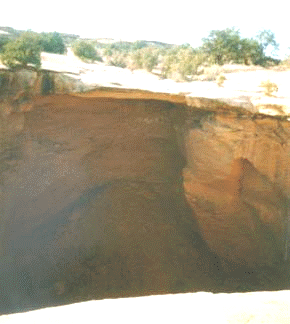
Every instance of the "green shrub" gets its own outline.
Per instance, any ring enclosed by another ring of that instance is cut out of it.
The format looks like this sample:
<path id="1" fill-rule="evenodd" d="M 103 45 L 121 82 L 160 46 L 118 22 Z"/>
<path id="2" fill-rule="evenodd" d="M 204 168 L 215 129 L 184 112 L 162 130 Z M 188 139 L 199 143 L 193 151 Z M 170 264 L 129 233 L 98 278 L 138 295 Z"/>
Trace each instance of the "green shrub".
<path id="1" fill-rule="evenodd" d="M 278 90 L 278 86 L 274 83 L 270 82 L 270 80 L 265 81 L 261 82 L 260 87 L 263 87 L 264 89 L 264 95 L 268 96 L 272 96 L 274 92 L 277 92 Z"/>
<path id="2" fill-rule="evenodd" d="M 109 47 L 107 47 L 103 49 L 103 55 L 107 57 L 109 57 L 113 55 L 113 49 Z"/>
<path id="3" fill-rule="evenodd" d="M 139 49 L 137 50 L 131 54 L 131 57 L 133 69 L 142 69 L 143 67 L 143 62 L 142 51 Z"/>
<path id="4" fill-rule="evenodd" d="M 143 51 L 143 68 L 145 68 L 148 72 L 152 72 L 153 69 L 157 66 L 158 60 L 158 55 L 157 51 L 153 51 L 155 50 L 151 48 L 145 48 L 141 51 Z"/>
<path id="5" fill-rule="evenodd" d="M 52 32 L 54 33 L 42 33 L 41 36 L 41 43 L 43 51 L 50 53 L 64 54 L 66 50 L 66 48 L 63 40 L 60 34 L 56 32 Z"/>
<path id="6" fill-rule="evenodd" d="M 5 45 L 9 42 L 9 38 L 7 37 L 0 37 L 0 52 L 2 52 Z"/>
<path id="7" fill-rule="evenodd" d="M 188 77 L 193 77 L 191 76 L 197 74 L 197 71 L 203 60 L 202 56 L 190 47 L 186 47 L 188 48 L 181 48 L 177 54 L 177 69 L 183 80 L 187 80 Z"/>
<path id="8" fill-rule="evenodd" d="M 74 54 L 82 60 L 85 61 L 93 61 L 91 62 L 98 61 L 102 61 L 102 59 L 98 54 L 95 48 L 91 43 L 84 40 L 77 40 L 77 41 L 73 43 L 72 48 Z"/>
<path id="9" fill-rule="evenodd" d="M 143 48 L 146 48 L 148 46 L 146 42 L 147 41 L 137 40 L 139 41 L 135 41 L 132 45 L 132 50 L 134 51 L 139 50 Z"/>
<path id="10" fill-rule="evenodd" d="M 30 63 L 37 69 L 41 67 L 41 49 L 42 49 L 39 35 L 32 32 L 25 32 L 14 40 L 9 41 L 5 46 L 4 44 L 3 50 L 1 54 L 1 59 L 3 64 L 11 68 L 22 67 L 27 67 Z"/>
<path id="11" fill-rule="evenodd" d="M 121 53 L 126 53 L 130 52 L 132 46 L 130 42 L 124 41 L 119 41 L 111 44 L 109 44 L 109 49 L 110 47 L 113 51 Z"/>
<path id="12" fill-rule="evenodd" d="M 167 51 L 165 51 L 162 57 L 161 69 L 161 73 L 162 77 L 166 78 L 170 78 L 174 72 L 175 73 L 176 73 L 178 61 L 177 56 L 178 51 L 177 48 L 174 48 Z"/>
<path id="13" fill-rule="evenodd" d="M 143 47 L 142 49 L 138 49 L 132 52 L 130 57 L 132 62 L 133 69 L 145 69 L 149 72 L 153 72 L 151 71 L 157 66 L 158 62 L 158 57 L 159 57 L 157 49 L 150 47 Z"/>
<path id="14" fill-rule="evenodd" d="M 193 65 L 192 66 L 193 60 L 192 52 L 188 49 L 185 48 L 180 50 L 177 55 L 177 59 L 178 63 L 175 69 L 176 70 L 180 73 L 182 79 L 185 80 L 187 79 L 187 76 L 192 75 L 192 71 Z"/>
<path id="15" fill-rule="evenodd" d="M 200 67 L 206 59 L 205 54 L 198 50 L 194 49 L 188 45 L 183 45 L 181 46 L 177 46 L 166 51 L 163 51 L 161 67 L 161 72 L 163 77 L 170 78 L 174 75 L 176 80 L 176 77 L 181 80 L 188 80 L 188 78 L 192 78 L 192 76 L 198 74 Z"/>

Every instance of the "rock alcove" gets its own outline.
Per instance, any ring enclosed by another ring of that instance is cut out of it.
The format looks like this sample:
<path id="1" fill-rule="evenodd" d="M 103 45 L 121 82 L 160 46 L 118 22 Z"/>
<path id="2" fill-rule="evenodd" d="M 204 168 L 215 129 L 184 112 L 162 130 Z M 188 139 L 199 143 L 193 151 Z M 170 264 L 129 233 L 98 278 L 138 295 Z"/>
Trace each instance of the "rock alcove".
<path id="1" fill-rule="evenodd" d="M 242 108 L 203 98 L 189 99 L 181 95 L 172 95 L 135 90 L 99 89 L 86 93 L 37 95 L 22 101 L 2 102 L 3 114 L 1 121 L 1 182 L 0 186 L 1 224 L 0 264 L 1 268 L 1 313 L 7 313 L 92 299 L 199 291 L 221 292 L 284 289 L 288 287 L 287 263 L 288 257 L 288 214 L 287 207 L 290 191 L 289 164 L 289 122 L 283 118 L 260 115 Z"/>

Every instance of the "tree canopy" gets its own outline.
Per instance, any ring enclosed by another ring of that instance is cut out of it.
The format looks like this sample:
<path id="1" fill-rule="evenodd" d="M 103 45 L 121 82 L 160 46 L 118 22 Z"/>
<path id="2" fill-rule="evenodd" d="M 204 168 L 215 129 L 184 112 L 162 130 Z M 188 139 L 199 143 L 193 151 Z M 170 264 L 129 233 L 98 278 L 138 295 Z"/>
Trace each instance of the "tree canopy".
<path id="1" fill-rule="evenodd" d="M 212 30 L 207 38 L 203 38 L 202 51 L 207 54 L 208 58 L 215 63 L 220 65 L 231 62 L 249 64 L 251 63 L 256 64 L 263 62 L 266 58 L 266 54 L 265 52 L 268 46 L 273 46 L 276 50 L 278 45 L 275 40 L 275 35 L 269 30 L 261 32 L 255 39 L 251 38 L 241 38 L 239 30 L 233 27 L 222 30 Z"/>
<path id="2" fill-rule="evenodd" d="M 243 38 L 245 39 L 241 39 L 240 46 L 240 50 L 239 54 L 240 62 L 238 63 L 243 63 L 247 65 L 251 63 L 256 64 L 257 64 L 263 60 L 264 56 L 262 47 L 257 40 L 253 39 Z"/>
<path id="3" fill-rule="evenodd" d="M 226 62 L 232 61 L 236 61 L 239 55 L 241 39 L 239 30 L 237 30 L 234 28 L 228 28 L 224 30 L 212 30 L 207 38 L 202 39 L 203 43 L 202 47 L 204 52 L 208 54 L 208 56 L 213 58 L 214 62 L 220 65 L 224 64 Z"/>
<path id="4" fill-rule="evenodd" d="M 3 50 L 1 54 L 1 59 L 4 64 L 11 68 L 22 67 L 26 67 L 30 64 L 37 69 L 41 67 L 41 52 L 42 48 L 39 35 L 35 33 L 29 31 L 22 34 L 14 40 L 9 41 L 8 43 L 3 46 Z"/>
<path id="5" fill-rule="evenodd" d="M 276 41 L 275 34 L 270 30 L 262 30 L 257 34 L 256 38 L 261 45 L 262 46 L 264 55 L 266 55 L 266 52 L 269 47 L 272 48 L 271 54 L 273 55 L 279 49 L 279 45 Z"/>
<path id="6" fill-rule="evenodd" d="M 94 45 L 87 41 L 83 40 L 78 40 L 74 42 L 72 46 L 73 53 L 78 57 L 83 60 L 88 60 L 92 61 L 101 60 L 101 58 L 99 57 L 95 48 Z"/>
<path id="7" fill-rule="evenodd" d="M 9 42 L 9 38 L 7 37 L 1 37 L 0 35 L 0 51 L 1 53 L 5 45 Z"/>
<path id="8" fill-rule="evenodd" d="M 43 51 L 51 53 L 64 54 L 66 50 L 66 48 L 63 40 L 60 34 L 56 32 L 52 32 L 54 33 L 41 33 L 41 43 Z"/>

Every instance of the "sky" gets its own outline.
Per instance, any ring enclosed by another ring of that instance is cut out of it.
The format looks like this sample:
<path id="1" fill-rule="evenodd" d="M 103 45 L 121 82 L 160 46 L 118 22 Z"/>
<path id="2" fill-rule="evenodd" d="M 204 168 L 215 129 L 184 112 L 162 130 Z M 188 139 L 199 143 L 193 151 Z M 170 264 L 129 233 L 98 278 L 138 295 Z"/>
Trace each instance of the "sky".
<path id="1" fill-rule="evenodd" d="M 256 0 L 245 0 L 238 2 L 227 0 L 214 1 L 201 0 L 197 1 L 191 0 L 166 1 L 162 0 L 147 0 L 143 2 L 131 0 L 105 0 L 101 1 L 81 0 L 77 1 L 57 0 L 44 1 L 26 0 L 7 1 L 1 3 L 0 20 L 0 26 L 8 26 L 17 29 L 31 29 L 38 32 L 56 31 L 62 33 L 71 33 L 90 38 L 113 38 L 133 41 L 139 39 L 158 41 L 177 44 L 189 43 L 194 47 L 201 45 L 201 39 L 207 36 L 211 30 L 218 30 L 230 27 L 235 27 L 239 29 L 242 37 L 254 37 L 260 30 L 269 29 L 275 33 L 276 39 L 280 46 L 279 57 L 283 58 L 286 54 L 290 54 L 290 39 L 286 23 L 289 18 L 287 3 L 285 0 L 276 0 L 271 2 Z"/>

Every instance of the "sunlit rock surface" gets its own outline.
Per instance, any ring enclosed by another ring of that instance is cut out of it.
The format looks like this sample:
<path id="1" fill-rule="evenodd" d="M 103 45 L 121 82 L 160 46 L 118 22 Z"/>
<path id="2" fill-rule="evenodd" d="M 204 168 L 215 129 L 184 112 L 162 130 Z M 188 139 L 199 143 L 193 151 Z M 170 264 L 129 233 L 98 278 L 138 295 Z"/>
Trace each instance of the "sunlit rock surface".
<path id="1" fill-rule="evenodd" d="M 92 301 L 64 306 L 50 308 L 0 317 L 0 323 L 28 323 L 32 324 L 45 323 L 90 323 L 96 321 L 111 324 L 118 322 L 125 322 L 129 324 L 140 323 L 144 324 L 149 323 L 191 323 L 195 322 L 201 324 L 213 323 L 220 324 L 245 324 L 249 323 L 254 324 L 288 324 L 290 320 L 290 300 L 289 291 L 281 291 L 279 292 L 261 292 L 238 294 L 215 294 L 209 293 L 181 294 L 132 298 L 114 299 L 110 299 L 99 301 Z"/>

